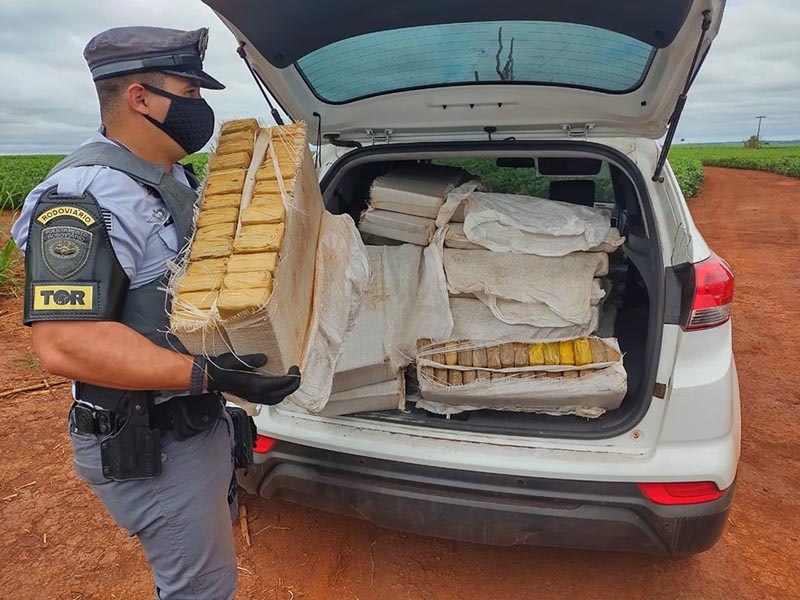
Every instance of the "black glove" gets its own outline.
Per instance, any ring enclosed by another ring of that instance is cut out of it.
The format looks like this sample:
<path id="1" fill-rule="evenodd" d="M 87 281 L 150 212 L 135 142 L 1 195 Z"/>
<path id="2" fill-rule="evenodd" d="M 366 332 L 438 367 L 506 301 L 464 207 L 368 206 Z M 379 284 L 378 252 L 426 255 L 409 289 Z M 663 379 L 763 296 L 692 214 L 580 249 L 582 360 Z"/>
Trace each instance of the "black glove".
<path id="1" fill-rule="evenodd" d="M 206 368 L 206 374 L 208 379 L 207 388 L 210 391 L 227 392 L 253 403 L 271 405 L 280 403 L 284 398 L 297 390 L 300 384 L 300 372 L 298 366 L 292 366 L 286 376 L 272 376 L 254 371 L 267 363 L 267 357 L 262 354 L 258 354 L 239 356 L 229 353 L 218 356 L 207 359 Z"/>

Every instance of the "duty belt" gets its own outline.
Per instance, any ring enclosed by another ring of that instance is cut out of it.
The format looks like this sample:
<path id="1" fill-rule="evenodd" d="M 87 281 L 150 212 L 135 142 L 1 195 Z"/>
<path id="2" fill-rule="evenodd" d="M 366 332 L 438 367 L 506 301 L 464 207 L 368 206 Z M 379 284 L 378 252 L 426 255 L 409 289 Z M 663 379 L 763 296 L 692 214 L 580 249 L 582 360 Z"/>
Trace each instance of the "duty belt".
<path id="1" fill-rule="evenodd" d="M 79 402 L 72 405 L 70 427 L 73 432 L 82 434 L 107 435 L 116 430 L 120 425 L 120 417 L 113 411 Z M 150 423 L 152 428 L 163 432 L 176 429 L 176 420 L 181 420 L 177 410 L 177 406 L 171 399 L 163 403 L 155 405 L 150 413 Z M 219 401 L 218 397 L 213 394 L 207 394 L 200 397 L 193 397 L 201 406 L 207 403 L 203 400 Z M 200 421 L 211 425 L 211 414 L 198 416 Z"/>
<path id="2" fill-rule="evenodd" d="M 118 430 L 131 413 L 149 414 L 149 427 L 163 431 L 174 430 L 179 438 L 187 438 L 213 425 L 220 413 L 224 402 L 218 394 L 210 393 L 194 396 L 177 396 L 159 404 L 154 404 L 153 392 L 117 390 L 76 382 L 76 397 L 84 402 L 76 402 L 74 408 L 76 432 L 100 435 L 111 434 Z"/>
<path id="3" fill-rule="evenodd" d="M 176 439 L 185 440 L 212 427 L 217 421 L 223 409 L 222 398 L 214 393 L 195 396 L 178 396 L 158 405 L 154 405 L 154 392 L 126 391 L 87 385 L 79 382 L 76 386 L 76 395 L 81 400 L 74 403 L 70 412 L 70 427 L 74 433 L 100 435 L 100 447 L 102 470 L 105 478 L 116 481 L 157 477 L 161 472 L 162 461 L 161 448 L 161 436 L 164 431 L 172 430 Z"/>

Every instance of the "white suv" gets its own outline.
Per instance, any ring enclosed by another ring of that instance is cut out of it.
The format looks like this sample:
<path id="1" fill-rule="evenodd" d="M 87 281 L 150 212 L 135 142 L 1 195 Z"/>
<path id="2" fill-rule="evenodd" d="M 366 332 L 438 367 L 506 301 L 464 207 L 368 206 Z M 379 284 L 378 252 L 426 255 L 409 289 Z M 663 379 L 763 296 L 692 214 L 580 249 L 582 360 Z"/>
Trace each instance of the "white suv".
<path id="1" fill-rule="evenodd" d="M 725 0 L 566 0 L 552 1 L 486 0 L 289 2 L 205 0 L 234 32 L 256 78 L 291 118 L 306 120 L 321 148 L 318 154 L 320 183 L 328 211 L 360 216 L 372 180 L 400 162 L 492 161 L 496 169 L 527 169 L 533 181 L 548 173 L 573 184 L 559 185 L 559 200 L 586 202 L 586 189 L 604 188 L 599 200 L 610 206 L 627 243 L 613 258 L 610 277 L 617 293 L 603 327 L 620 342 L 628 375 L 628 392 L 620 407 L 596 419 L 478 410 L 444 419 L 408 403 L 406 411 L 365 412 L 334 417 L 312 415 L 287 405 L 263 409 L 256 419 L 259 435 L 255 465 L 239 477 L 246 490 L 368 519 L 379 525 L 430 535 L 501 545 L 530 544 L 682 554 L 706 551 L 721 537 L 732 501 L 740 449 L 740 403 L 729 321 L 734 279 L 727 265 L 711 251 L 696 228 L 658 140 L 666 133 L 668 149 L 689 88 L 719 28 Z"/>

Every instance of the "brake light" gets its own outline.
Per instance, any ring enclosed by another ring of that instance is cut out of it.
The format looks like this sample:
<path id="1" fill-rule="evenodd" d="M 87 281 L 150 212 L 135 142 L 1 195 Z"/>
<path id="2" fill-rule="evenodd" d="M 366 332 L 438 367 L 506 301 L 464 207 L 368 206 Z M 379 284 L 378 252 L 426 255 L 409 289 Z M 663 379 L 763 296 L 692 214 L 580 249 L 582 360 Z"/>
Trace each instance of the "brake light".
<path id="1" fill-rule="evenodd" d="M 266 454 L 272 449 L 276 442 L 275 438 L 271 438 L 260 434 L 258 434 L 256 440 L 255 445 L 253 449 L 254 453 L 262 454 Z"/>
<path id="2" fill-rule="evenodd" d="M 707 259 L 693 265 L 693 269 L 688 270 L 690 277 L 685 290 L 682 323 L 685 330 L 700 330 L 715 327 L 726 323 L 730 319 L 734 288 L 734 277 L 729 265 L 715 253 Z"/>
<path id="3" fill-rule="evenodd" d="M 655 503 L 665 505 L 682 505 L 703 503 L 719 499 L 725 494 L 725 490 L 720 490 L 714 482 L 681 482 L 679 483 L 642 483 L 636 484 L 644 497 Z"/>

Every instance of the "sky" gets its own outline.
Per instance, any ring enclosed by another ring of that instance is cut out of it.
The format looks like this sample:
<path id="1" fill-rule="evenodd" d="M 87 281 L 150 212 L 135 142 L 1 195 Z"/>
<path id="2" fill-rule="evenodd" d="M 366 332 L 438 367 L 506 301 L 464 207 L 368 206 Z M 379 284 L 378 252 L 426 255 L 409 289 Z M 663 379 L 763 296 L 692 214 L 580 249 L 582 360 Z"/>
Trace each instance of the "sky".
<path id="1" fill-rule="evenodd" d="M 220 120 L 257 115 L 269 122 L 269 112 L 250 75 L 235 51 L 237 41 L 211 10 L 199 0 L 132 0 L 101 2 L 89 0 L 0 0 L 0 154 L 47 153 L 67 153 L 90 135 L 100 125 L 95 91 L 81 52 L 88 40 L 95 34 L 107 28 L 129 25 L 150 25 L 183 29 L 210 28 L 210 41 L 205 63 L 205 69 L 228 86 L 225 91 L 204 93 Z M 757 115 L 766 115 L 761 136 L 768 139 L 800 139 L 800 2 L 796 0 L 730 0 L 720 33 L 690 95 L 676 138 L 687 142 L 740 141 L 755 133 Z"/>

